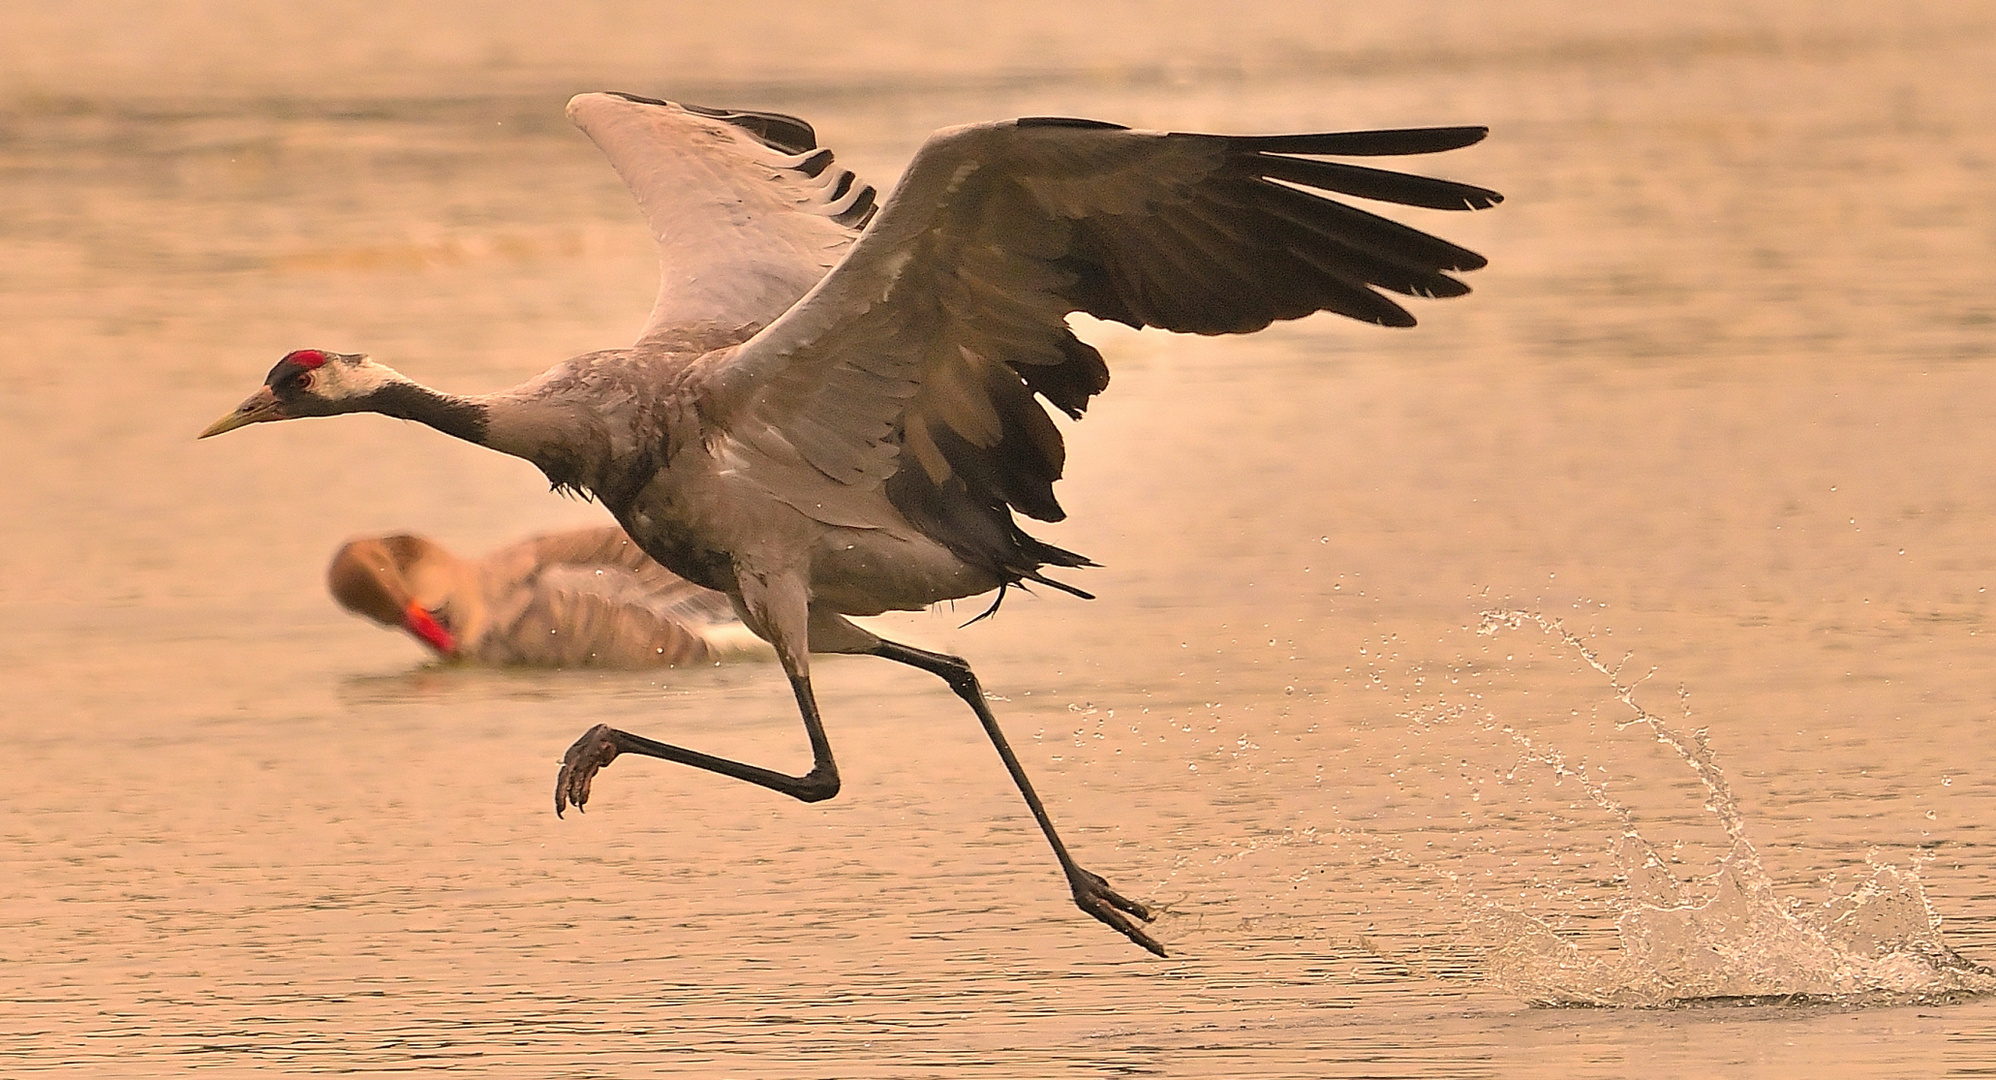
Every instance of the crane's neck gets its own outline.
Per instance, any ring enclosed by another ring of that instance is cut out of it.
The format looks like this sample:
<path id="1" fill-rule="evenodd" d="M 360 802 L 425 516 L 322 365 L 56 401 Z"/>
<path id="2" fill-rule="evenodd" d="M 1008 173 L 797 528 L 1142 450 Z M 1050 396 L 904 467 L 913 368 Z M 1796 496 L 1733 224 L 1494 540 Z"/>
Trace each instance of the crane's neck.
<path id="1" fill-rule="evenodd" d="M 364 409 L 393 417 L 420 422 L 448 435 L 482 445 L 491 445 L 491 405 L 479 398 L 447 394 L 406 379 L 399 379 L 374 390 L 364 400 Z"/>
<path id="2" fill-rule="evenodd" d="M 538 382 L 486 395 L 455 395 L 429 388 L 387 368 L 380 368 L 380 383 L 348 401 L 340 411 L 369 411 L 424 424 L 444 433 L 536 464 L 555 486 L 605 495 L 603 460 L 609 446 L 598 425 L 590 422 L 588 412 L 559 395 L 542 392 Z"/>

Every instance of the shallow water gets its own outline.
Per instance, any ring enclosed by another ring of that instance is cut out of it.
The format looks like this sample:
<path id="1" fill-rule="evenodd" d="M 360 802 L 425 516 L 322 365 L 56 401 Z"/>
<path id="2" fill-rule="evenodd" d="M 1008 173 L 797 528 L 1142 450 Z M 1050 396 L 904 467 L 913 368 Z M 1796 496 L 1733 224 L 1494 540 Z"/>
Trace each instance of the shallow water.
<path id="1" fill-rule="evenodd" d="M 0 735 L 14 763 L 0 834 L 0 1056 L 6 1074 L 455 1070 L 536 1076 L 1565 1075 L 1975 1075 L 1996 1064 L 1996 1002 L 1971 992 L 1782 996 L 1823 969 L 1713 1007 L 1545 1009 L 1508 959 L 1545 940 L 1627 973 L 1631 827 L 1692 900 L 1717 893 L 1740 864 L 1711 792 L 1570 647 L 1529 627 L 1481 634 L 1485 610 L 1529 609 L 1564 621 L 1658 717 L 1705 735 L 1779 912 L 1826 913 L 1891 866 L 1940 920 L 1927 931 L 1970 964 L 1996 964 L 1996 741 L 1988 735 L 1996 574 L 1996 337 L 1996 20 L 1955 5 L 1515 5 L 1475 22 L 1444 6 L 1143 8 L 1107 35 L 1054 7 L 884 6 L 861 34 L 825 5 L 711 14 L 503 4 L 476 18 L 429 6 L 290 5 L 282 23 L 223 5 L 105 2 L 0 13 L 0 429 L 14 481 L 0 488 Z M 1467 299 L 1419 305 L 1422 327 L 1400 333 L 1318 319 L 1222 341 L 1097 331 L 1116 384 L 1069 434 L 1068 521 L 1041 534 L 1105 564 L 1076 580 L 1102 599 L 1012 598 L 997 618 L 958 629 L 981 605 L 885 620 L 892 634 L 968 656 L 1081 861 L 1162 908 L 1160 962 L 1079 915 L 976 724 L 934 679 L 862 659 L 821 662 L 815 675 L 847 790 L 817 807 L 651 761 L 613 765 L 586 816 L 550 813 L 555 758 L 597 720 L 786 768 L 807 754 L 781 677 L 755 663 L 659 675 L 440 671 L 323 596 L 322 565 L 347 535 L 412 528 L 468 552 L 601 513 L 550 495 L 530 467 L 379 417 L 282 425 L 192 442 L 290 347 L 362 349 L 440 386 L 482 391 L 634 334 L 652 292 L 649 244 L 617 179 L 559 113 L 566 94 L 604 86 L 805 114 L 846 161 L 883 186 L 934 126 L 1012 114 L 1077 114 L 1170 128 L 1246 131 L 1489 122 L 1492 140 L 1432 164 L 1510 196 L 1490 214 L 1408 216 L 1492 257 Z M 1775 979 L 1777 941 L 1745 934 L 1746 970 Z M 1642 1003 L 1661 960 L 1598 998 Z"/>

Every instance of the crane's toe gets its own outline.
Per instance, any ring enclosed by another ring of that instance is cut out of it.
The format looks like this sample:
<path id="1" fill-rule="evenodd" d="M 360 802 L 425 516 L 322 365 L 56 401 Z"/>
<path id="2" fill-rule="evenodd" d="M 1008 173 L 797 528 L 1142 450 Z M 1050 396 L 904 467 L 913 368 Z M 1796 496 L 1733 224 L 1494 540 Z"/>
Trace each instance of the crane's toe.
<path id="1" fill-rule="evenodd" d="M 615 742 L 616 731 L 607 725 L 598 724 L 587 731 L 571 745 L 565 753 L 555 788 L 555 806 L 558 818 L 570 803 L 581 811 L 588 800 L 594 775 L 613 761 L 621 751 Z"/>
<path id="2" fill-rule="evenodd" d="M 1147 906 L 1118 894 L 1101 876 L 1079 869 L 1079 876 L 1071 879 L 1075 902 L 1080 909 L 1129 938 L 1134 943 L 1160 957 L 1168 955 L 1162 946 L 1135 920 L 1152 921 L 1155 916 Z"/>

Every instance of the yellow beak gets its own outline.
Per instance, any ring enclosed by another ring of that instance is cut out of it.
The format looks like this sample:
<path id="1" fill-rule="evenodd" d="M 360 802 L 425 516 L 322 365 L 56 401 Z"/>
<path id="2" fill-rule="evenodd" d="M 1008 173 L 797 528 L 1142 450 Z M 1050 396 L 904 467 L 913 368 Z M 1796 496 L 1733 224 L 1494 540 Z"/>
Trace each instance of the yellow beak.
<path id="1" fill-rule="evenodd" d="M 265 385 L 247 399 L 237 408 L 219 419 L 196 437 L 203 439 L 255 423 L 286 418 L 271 388 Z"/>

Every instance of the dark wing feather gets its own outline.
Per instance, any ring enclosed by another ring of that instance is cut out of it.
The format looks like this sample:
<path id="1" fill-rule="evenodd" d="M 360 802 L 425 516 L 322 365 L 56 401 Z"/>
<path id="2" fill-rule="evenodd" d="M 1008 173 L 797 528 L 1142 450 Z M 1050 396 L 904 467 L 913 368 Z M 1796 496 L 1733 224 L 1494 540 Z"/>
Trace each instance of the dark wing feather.
<path id="1" fill-rule="evenodd" d="M 1064 467 L 1063 440 L 1036 396 L 1076 418 L 1109 381 L 1101 355 L 1070 332 L 1064 317 L 1076 311 L 1129 324 L 1205 334 L 1242 333 L 1323 310 L 1386 325 L 1413 325 L 1412 315 L 1384 293 L 1446 298 L 1469 291 L 1453 274 L 1485 265 L 1476 253 L 1328 197 L 1332 193 L 1423 207 L 1471 210 L 1495 205 L 1501 196 L 1481 187 L 1320 159 L 1316 156 L 1426 153 L 1469 145 L 1484 136 L 1483 128 L 1456 128 L 1255 137 L 1139 132 L 1091 121 L 1037 118 L 943 131 L 924 145 L 878 219 L 820 286 L 712 373 L 706 406 L 730 433 L 748 443 L 783 444 L 838 484 L 882 484 L 901 513 L 963 558 L 1012 579 L 1040 580 L 1040 565 L 1082 565 L 1085 559 L 1026 537 L 1010 514 L 1057 521 L 1064 515 L 1051 489 Z"/>
<path id="2" fill-rule="evenodd" d="M 680 103 L 679 107 L 696 114 L 722 120 L 748 132 L 764 144 L 788 154 L 801 154 L 818 148 L 815 131 L 809 123 L 796 117 L 778 113 L 710 108 L 689 103 Z M 618 93 L 619 97 L 644 104 L 667 105 L 672 103 Z M 815 177 L 822 168 L 809 172 Z M 830 162 L 828 151 L 824 160 Z"/>
<path id="3" fill-rule="evenodd" d="M 1239 148 L 1257 153 L 1338 156 L 1401 156 L 1425 154 L 1464 148 L 1483 141 L 1489 130 L 1482 126 L 1374 130 L 1366 131 L 1263 136 L 1239 136 L 1227 137 Z"/>
<path id="4" fill-rule="evenodd" d="M 874 190 L 834 162 L 831 151 L 817 147 L 815 132 L 802 120 L 780 114 L 703 108 L 625 94 L 593 93 L 576 96 L 568 105 L 568 117 L 598 144 L 631 191 L 650 226 L 659 249 L 660 283 L 654 307 L 639 340 L 672 342 L 699 350 L 738 342 L 780 316 L 822 278 L 874 214 Z"/>

